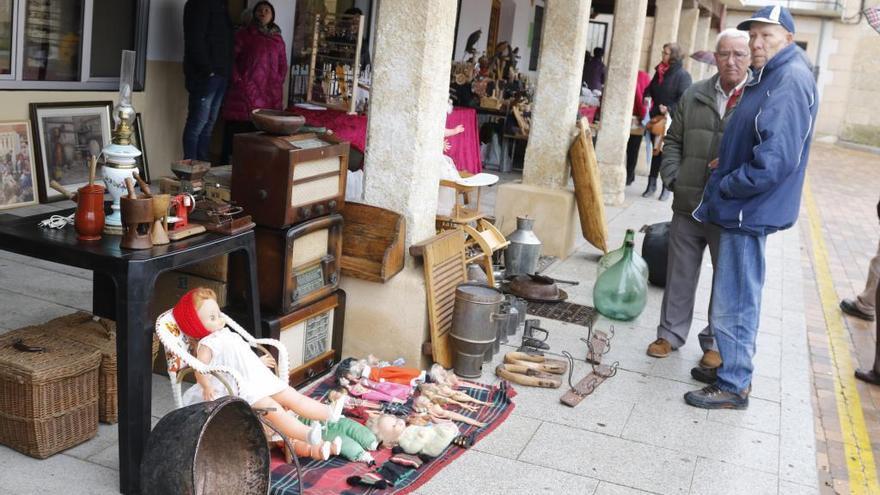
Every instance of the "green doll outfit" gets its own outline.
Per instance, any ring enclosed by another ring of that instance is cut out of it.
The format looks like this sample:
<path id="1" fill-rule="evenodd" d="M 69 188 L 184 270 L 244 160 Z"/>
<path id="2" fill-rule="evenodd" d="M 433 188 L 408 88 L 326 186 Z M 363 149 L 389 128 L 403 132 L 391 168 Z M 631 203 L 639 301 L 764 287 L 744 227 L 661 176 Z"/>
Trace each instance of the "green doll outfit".
<path id="1" fill-rule="evenodd" d="M 341 417 L 337 422 L 328 422 L 325 426 L 322 433 L 324 441 L 331 441 L 338 437 L 341 439 L 341 448 L 340 455 L 351 461 L 365 462 L 369 463 L 373 461 L 372 457 L 367 450 L 375 450 L 378 446 L 378 441 L 375 435 L 366 427 L 357 422 L 345 417 Z M 301 418 L 304 423 L 308 425 L 308 420 Z"/>

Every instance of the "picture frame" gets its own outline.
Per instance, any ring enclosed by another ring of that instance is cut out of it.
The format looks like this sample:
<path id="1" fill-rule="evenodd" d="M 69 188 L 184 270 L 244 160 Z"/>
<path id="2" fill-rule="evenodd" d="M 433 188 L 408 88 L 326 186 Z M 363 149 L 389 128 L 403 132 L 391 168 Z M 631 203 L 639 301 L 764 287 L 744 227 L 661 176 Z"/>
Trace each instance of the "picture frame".
<path id="1" fill-rule="evenodd" d="M 34 155 L 36 164 L 39 201 L 43 203 L 65 199 L 64 195 L 50 188 L 49 183 L 54 179 L 69 191 L 74 192 L 80 187 L 87 184 L 89 159 L 91 155 L 99 156 L 103 148 L 111 142 L 111 115 L 112 101 L 93 101 L 89 102 L 68 102 L 30 103 L 30 116 L 34 142 Z M 101 178 L 99 161 L 96 176 Z"/>
<path id="2" fill-rule="evenodd" d="M 141 152 L 141 156 L 134 159 L 137 162 L 138 172 L 141 178 L 148 183 L 150 182 L 150 176 L 146 149 L 146 145 L 144 139 L 144 127 L 142 121 L 141 113 L 137 112 L 131 137 L 131 144 L 137 148 Z"/>
<path id="3" fill-rule="evenodd" d="M 33 156 L 31 125 L 29 121 L 11 121 L 9 122 L 0 122 L 0 210 L 22 207 L 38 203 L 35 180 L 36 172 L 35 162 Z"/>

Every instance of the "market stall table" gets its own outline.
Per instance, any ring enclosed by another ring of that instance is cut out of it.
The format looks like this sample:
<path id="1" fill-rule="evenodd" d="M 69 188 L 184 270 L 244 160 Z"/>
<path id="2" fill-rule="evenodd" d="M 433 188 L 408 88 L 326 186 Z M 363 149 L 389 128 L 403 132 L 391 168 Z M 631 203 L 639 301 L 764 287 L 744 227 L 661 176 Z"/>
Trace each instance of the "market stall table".
<path id="1" fill-rule="evenodd" d="M 464 126 L 464 132 L 448 139 L 452 148 L 444 154 L 452 158 L 458 170 L 476 174 L 482 172 L 482 163 L 480 154 L 479 135 L 475 110 L 471 108 L 459 107 L 454 107 L 452 112 L 447 116 L 446 128 L 453 128 L 460 124 Z M 366 149 L 367 116 L 362 114 L 347 114 L 346 112 L 332 109 L 316 110 L 293 106 L 288 111 L 305 117 L 307 125 L 318 127 L 324 127 L 333 131 L 336 136 L 343 140 L 350 142 L 352 147 L 362 153 Z"/>
<path id="2" fill-rule="evenodd" d="M 116 320 L 117 325 L 118 395 L 119 420 L 118 424 L 120 492 L 129 494 L 140 491 L 140 464 L 150 431 L 151 401 L 151 347 L 154 322 L 149 320 L 148 312 L 155 280 L 163 272 L 225 254 L 241 258 L 247 271 L 246 304 L 249 315 L 246 324 L 262 337 L 257 291 L 255 238 L 252 230 L 231 236 L 207 233 L 169 244 L 139 251 L 121 250 L 119 236 L 104 236 L 100 241 L 88 242 L 78 241 L 72 225 L 59 230 L 41 228 L 36 224 L 48 216 L 41 214 L 28 217 L 15 217 L 8 215 L 0 216 L 0 249 L 61 264 L 92 270 L 94 274 L 93 313 Z M 58 215 L 70 215 L 74 210 L 59 211 Z"/>

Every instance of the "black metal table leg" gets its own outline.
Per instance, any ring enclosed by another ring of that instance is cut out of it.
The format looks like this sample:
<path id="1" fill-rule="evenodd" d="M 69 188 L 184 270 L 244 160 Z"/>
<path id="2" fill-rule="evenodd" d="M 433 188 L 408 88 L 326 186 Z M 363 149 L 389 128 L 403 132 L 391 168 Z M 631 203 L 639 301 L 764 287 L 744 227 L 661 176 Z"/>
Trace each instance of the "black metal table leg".
<path id="1" fill-rule="evenodd" d="M 152 326 L 147 323 L 150 298 L 157 273 L 149 267 L 149 263 L 129 263 L 127 274 L 114 274 L 116 293 L 118 410 L 120 492 L 127 494 L 140 493 L 140 465 L 150 431 L 151 401 L 151 342 Z"/>

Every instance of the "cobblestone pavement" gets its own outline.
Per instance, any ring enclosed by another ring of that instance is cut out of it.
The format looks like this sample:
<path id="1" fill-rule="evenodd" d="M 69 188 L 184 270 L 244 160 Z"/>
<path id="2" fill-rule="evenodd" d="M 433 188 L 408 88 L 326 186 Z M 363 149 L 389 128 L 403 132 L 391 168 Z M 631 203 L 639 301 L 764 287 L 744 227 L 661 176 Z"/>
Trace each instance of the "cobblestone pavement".
<path id="1" fill-rule="evenodd" d="M 817 459 L 822 493 L 878 493 L 875 459 L 880 459 L 880 388 L 853 379 L 852 384 L 859 394 L 851 395 L 859 404 L 846 400 L 841 386 L 850 376 L 840 376 L 843 368 L 870 367 L 874 359 L 875 324 L 843 315 L 834 305 L 842 298 L 853 297 L 864 289 L 869 260 L 875 255 L 880 234 L 875 206 L 880 195 L 880 155 L 846 149 L 838 146 L 814 144 L 808 170 L 809 184 L 815 207 L 812 212 L 820 226 L 823 253 L 817 256 L 816 243 L 808 241 L 813 235 L 809 220 L 808 201 L 802 207 L 800 226 L 803 242 L 804 293 L 814 384 L 814 403 L 816 414 Z M 820 292 L 823 271 L 828 279 L 830 298 L 824 305 Z M 836 352 L 830 336 L 837 325 L 842 325 L 840 345 Z M 865 435 L 860 442 L 856 433 L 859 412 Z M 871 457 L 859 449 L 870 445 Z"/>

